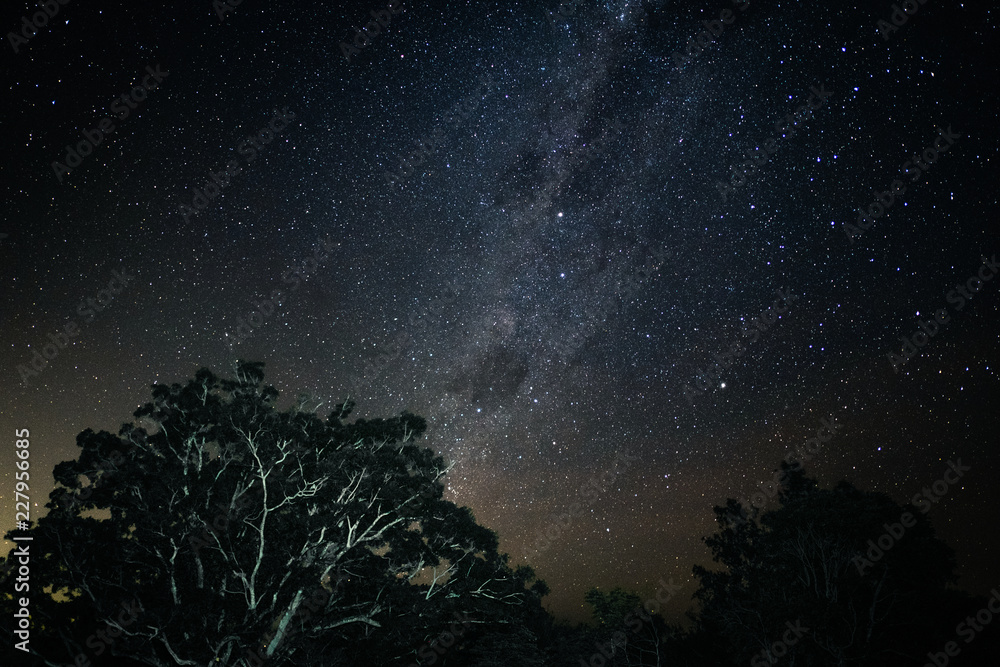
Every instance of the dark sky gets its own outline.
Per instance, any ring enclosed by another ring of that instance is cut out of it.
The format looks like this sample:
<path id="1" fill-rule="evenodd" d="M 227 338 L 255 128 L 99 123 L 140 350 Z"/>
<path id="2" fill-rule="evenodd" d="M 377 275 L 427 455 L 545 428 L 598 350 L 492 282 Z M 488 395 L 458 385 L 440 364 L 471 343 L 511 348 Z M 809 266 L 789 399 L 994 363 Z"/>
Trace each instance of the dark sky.
<path id="1" fill-rule="evenodd" d="M 684 585 L 672 613 L 685 610 L 696 587 L 690 566 L 711 563 L 701 538 L 714 530 L 712 505 L 745 498 L 832 416 L 841 427 L 805 464 L 824 486 L 844 479 L 904 502 L 942 478 L 950 459 L 972 468 L 930 508 L 931 521 L 957 554 L 963 588 L 984 593 L 999 583 L 997 417 L 999 280 L 958 299 L 999 252 L 996 15 L 985 4 L 929 0 L 893 32 L 891 3 L 577 2 L 542 2 L 393 2 L 316 3 L 246 0 L 220 17 L 209 0 L 178 8 L 149 3 L 68 2 L 30 40 L 4 38 L 0 245 L 4 385 L 0 429 L 12 453 L 15 428 L 31 429 L 32 504 L 45 505 L 55 463 L 75 456 L 75 435 L 86 428 L 118 430 L 156 383 L 186 382 L 202 365 L 228 376 L 235 358 L 259 360 L 286 403 L 304 391 L 330 403 L 356 397 L 358 416 L 390 416 L 406 408 L 429 419 L 426 443 L 454 462 L 447 495 L 497 532 L 514 563 L 530 563 L 553 590 L 546 605 L 559 616 L 583 620 L 586 588 L 621 585 L 649 595 L 662 577 Z M 2 30 L 18 32 L 37 7 L 17 2 L 0 13 Z M 5 525 L 13 528 L 13 454 L 8 454 L 1 488 Z M 933 334 L 906 363 L 891 362 L 922 323 Z M 715 40 L 683 64 L 673 55 L 707 29 Z M 356 54 L 345 48 L 374 11 L 388 26 L 372 26 Z M 857 216 L 881 197 L 888 209 L 862 231 Z M 738 342 L 736 358 L 709 380 L 698 377 Z M 82 144 L 78 166 L 65 173 L 68 148 Z M 755 152 L 760 163 L 742 175 L 735 170 Z"/>

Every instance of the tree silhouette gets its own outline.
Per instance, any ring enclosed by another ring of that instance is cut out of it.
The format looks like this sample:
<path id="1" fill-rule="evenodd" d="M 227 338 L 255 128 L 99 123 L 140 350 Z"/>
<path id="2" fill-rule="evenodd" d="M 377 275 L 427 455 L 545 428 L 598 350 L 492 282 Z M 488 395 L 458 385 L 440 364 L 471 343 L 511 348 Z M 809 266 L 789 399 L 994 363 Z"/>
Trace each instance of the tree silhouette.
<path id="1" fill-rule="evenodd" d="M 648 612 L 639 594 L 617 587 L 605 593 L 595 587 L 587 591 L 583 599 L 592 606 L 596 627 L 589 632 L 591 639 L 584 663 L 589 664 L 594 661 L 609 665 L 620 665 L 632 667 L 656 667 L 667 664 L 666 643 L 676 630 L 667 626 L 659 614 Z"/>
<path id="2" fill-rule="evenodd" d="M 87 430 L 78 435 L 79 457 L 56 465 L 48 513 L 29 529 L 30 591 L 12 593 L 14 555 L 0 561 L 0 577 L 9 572 L 0 596 L 0 614 L 12 618 L 16 596 L 30 595 L 32 656 L 36 664 L 55 666 L 370 666 L 394 665 L 452 667 L 688 666 L 889 667 L 923 664 L 958 638 L 959 622 L 981 623 L 988 600 L 953 590 L 955 559 L 919 508 L 843 483 L 824 490 L 799 467 L 783 463 L 776 509 L 747 511 L 734 499 L 714 509 L 719 531 L 705 539 L 720 570 L 693 567 L 700 584 L 689 631 L 667 624 L 632 591 L 589 589 L 584 599 L 593 606 L 594 627 L 555 624 L 540 604 L 549 589 L 528 566 L 511 567 L 495 533 L 477 524 L 471 511 L 441 498 L 448 468 L 441 457 L 415 443 L 427 429 L 425 420 L 406 411 L 396 418 L 349 421 L 355 403 L 336 404 L 325 420 L 315 412 L 323 403 L 304 393 L 286 412 L 274 407 L 279 392 L 264 383 L 263 363 L 240 363 L 233 379 L 221 379 L 203 368 L 185 385 L 153 385 L 151 398 L 117 434 Z M 994 664 L 1000 622 L 981 630 L 950 666 Z M 0 664 L 23 664 L 8 624 L 1 625 Z"/>
<path id="3" fill-rule="evenodd" d="M 929 649 L 949 638 L 956 616 L 941 612 L 958 604 L 960 596 L 946 587 L 954 579 L 955 558 L 950 548 L 936 538 L 927 517 L 911 505 L 900 506 L 883 494 L 861 491 L 844 481 L 831 490 L 823 490 L 798 467 L 782 463 L 783 479 L 778 510 L 746 515 L 739 503 L 729 498 L 726 507 L 714 507 L 720 531 L 705 540 L 716 562 L 727 568 L 721 572 L 693 567 L 702 584 L 695 596 L 701 603 L 697 632 L 722 639 L 734 663 L 769 664 L 780 659 L 789 665 L 917 665 Z M 891 546 L 865 557 L 872 544 L 891 544 L 883 535 L 892 535 Z"/>
<path id="4" fill-rule="evenodd" d="M 525 619 L 538 612 L 546 587 L 527 566 L 511 570 L 493 532 L 476 524 L 471 511 L 442 499 L 444 459 L 413 443 L 426 430 L 425 420 L 407 412 L 396 418 L 346 422 L 354 403 L 338 404 L 324 422 L 303 400 L 285 413 L 275 409 L 276 389 L 263 385 L 263 363 L 241 363 L 232 381 L 202 369 L 185 385 L 153 385 L 152 400 L 134 413 L 140 423 L 124 424 L 118 435 L 87 430 L 78 435 L 79 458 L 55 466 L 58 487 L 50 494 L 49 512 L 33 530 L 32 577 L 51 585 L 52 596 L 33 594 L 34 654 L 50 666 L 72 663 L 79 654 L 96 664 L 110 656 L 126 656 L 148 665 L 403 664 L 416 661 L 421 644 L 443 636 L 459 617 L 471 631 L 449 650 L 456 661 L 484 630 L 521 636 Z M 110 627 L 109 640 L 98 654 L 89 634 Z M 122 602 L 136 607 L 136 618 L 117 620 Z M 13 598 L 6 593 L 0 605 L 6 614 Z"/>

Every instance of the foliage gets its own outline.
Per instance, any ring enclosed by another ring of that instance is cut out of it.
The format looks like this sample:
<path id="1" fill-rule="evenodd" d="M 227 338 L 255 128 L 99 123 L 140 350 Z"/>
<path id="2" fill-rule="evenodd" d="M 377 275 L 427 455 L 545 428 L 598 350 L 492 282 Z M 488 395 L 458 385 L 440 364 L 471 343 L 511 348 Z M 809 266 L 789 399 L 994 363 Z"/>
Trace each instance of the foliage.
<path id="1" fill-rule="evenodd" d="M 389 419 L 347 421 L 354 403 L 336 405 L 326 421 L 299 406 L 282 413 L 275 408 L 276 389 L 263 385 L 263 363 L 239 364 L 235 379 L 220 379 L 204 368 L 187 385 L 153 385 L 152 400 L 134 413 L 142 425 L 124 424 L 118 435 L 87 430 L 78 436 L 79 458 L 56 465 L 49 512 L 32 532 L 34 548 L 45 557 L 33 561 L 33 578 L 50 583 L 59 600 L 34 598 L 41 634 L 55 641 L 36 645 L 48 664 L 64 664 L 80 653 L 95 657 L 81 638 L 112 615 L 121 600 L 139 599 L 143 611 L 106 650 L 160 667 L 180 665 L 299 664 L 325 654 L 343 664 L 394 664 L 414 658 L 419 645 L 441 634 L 459 613 L 479 627 L 512 628 L 527 610 L 539 608 L 544 586 L 529 568 L 510 569 L 493 532 L 477 524 L 471 511 L 443 500 L 441 479 L 448 470 L 441 457 L 413 442 L 427 429 L 424 419 L 408 413 Z"/>
<path id="2" fill-rule="evenodd" d="M 697 619 L 700 633 L 723 639 L 735 663 L 748 663 L 785 636 L 791 622 L 809 630 L 788 647 L 787 664 L 913 665 L 924 656 L 923 646 L 946 641 L 955 623 L 937 612 L 944 604 L 952 605 L 957 597 L 946 585 L 954 581 L 954 552 L 937 538 L 926 516 L 910 505 L 901 506 L 883 494 L 864 492 L 845 482 L 829 490 L 819 489 L 801 468 L 785 464 L 779 509 L 750 517 L 749 521 L 731 520 L 745 515 L 739 503 L 730 499 L 726 507 L 715 507 L 720 531 L 704 540 L 713 552 L 713 560 L 726 568 L 716 572 L 696 565 L 693 571 L 702 584 L 695 596 L 702 605 Z M 874 562 L 864 559 L 868 548 L 890 529 L 901 537 Z M 912 518 L 912 527 L 904 527 L 900 522 L 904 512 Z"/>

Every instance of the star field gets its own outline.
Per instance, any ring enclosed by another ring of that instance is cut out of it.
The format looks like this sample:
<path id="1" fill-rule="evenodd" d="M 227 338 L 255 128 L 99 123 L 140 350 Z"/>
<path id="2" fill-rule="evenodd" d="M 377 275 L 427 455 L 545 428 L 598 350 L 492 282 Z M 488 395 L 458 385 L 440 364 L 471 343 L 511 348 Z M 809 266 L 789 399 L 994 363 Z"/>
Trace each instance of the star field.
<path id="1" fill-rule="evenodd" d="M 379 2 L 351 6 L 242 3 L 220 19 L 208 3 L 185 9 L 71 3 L 17 54 L 7 48 L 3 237 L 4 431 L 32 430 L 32 499 L 43 509 L 55 463 L 75 456 L 74 437 L 85 428 L 117 430 L 157 382 L 183 382 L 203 365 L 224 376 L 237 358 L 261 360 L 286 405 L 304 391 L 330 406 L 351 396 L 361 417 L 387 416 L 406 409 L 429 419 L 426 443 L 454 463 L 445 494 L 498 533 L 513 562 L 531 564 L 552 590 L 545 603 L 558 616 L 582 621 L 589 613 L 582 594 L 593 585 L 650 591 L 668 577 L 685 585 L 669 612 L 678 617 L 691 603 L 693 564 L 711 565 L 701 538 L 715 530 L 712 506 L 747 497 L 830 416 L 843 426 L 805 466 L 824 486 L 845 479 L 903 502 L 940 476 L 943 462 L 960 456 L 973 469 L 930 516 L 941 537 L 957 551 L 961 587 L 982 593 L 997 585 L 996 536 L 982 529 L 981 514 L 1000 501 L 995 485 L 998 282 L 986 282 L 959 310 L 946 298 L 997 253 L 997 134 L 994 105 L 996 14 L 977 5 L 928 2 L 885 40 L 877 27 L 893 10 L 883 5 L 715 2 L 577 2 L 573 15 L 552 17 L 559 3 L 410 3 L 348 63 L 341 48 Z M 108 113 L 108 104 L 158 65 L 170 74 L 60 182 L 50 166 Z M 940 307 L 952 318 L 898 369 L 888 359 Z M 674 55 L 728 7 L 735 17 L 710 45 L 679 67 Z M 857 238 L 844 231 L 899 177 L 906 191 Z M 80 333 L 34 376 L 18 370 L 70 321 Z M 136 277 L 88 321 L 78 306 L 105 288 L 116 270 Z M 900 169 L 948 129 L 960 136 L 912 179 Z M 538 540 L 576 501 L 583 505 L 544 550 Z M 8 526 L 13 523 L 13 466 L 6 467 L 1 489 Z M 295 115 L 265 143 L 260 133 L 282 108 Z M 615 470 L 593 500 L 581 500 L 581 485 Z M 711 379 L 705 373 L 737 342 L 745 348 Z M 766 156 L 736 186 L 732 175 L 750 154 Z M 231 161 L 239 167 L 224 186 L 210 184 Z M 6 10 L 6 26 L 18 26 L 25 7 Z M 796 127 L 785 119 L 815 101 Z M 782 293 L 786 309 L 766 320 Z"/>

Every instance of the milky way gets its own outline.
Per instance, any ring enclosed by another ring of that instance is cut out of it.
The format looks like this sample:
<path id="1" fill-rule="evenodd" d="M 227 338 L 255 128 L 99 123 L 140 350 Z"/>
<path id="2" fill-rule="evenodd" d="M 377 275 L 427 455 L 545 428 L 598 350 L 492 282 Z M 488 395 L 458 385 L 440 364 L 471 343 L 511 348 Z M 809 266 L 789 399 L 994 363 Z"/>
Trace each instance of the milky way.
<path id="1" fill-rule="evenodd" d="M 750 497 L 781 461 L 832 418 L 842 427 L 808 460 L 807 471 L 829 486 L 842 478 L 904 501 L 940 475 L 941 462 L 961 455 L 972 467 L 959 489 L 932 512 L 932 522 L 957 552 L 962 586 L 981 593 L 996 585 L 996 537 L 974 530 L 980 508 L 996 505 L 995 415 L 998 283 L 987 282 L 958 309 L 946 300 L 996 252 L 997 133 L 993 105 L 995 13 L 931 0 L 896 27 L 891 6 L 715 2 L 406 4 L 360 48 L 354 36 L 386 4 L 360 2 L 349 9 L 290 2 L 271 7 L 245 2 L 219 15 L 208 1 L 194 10 L 68 4 L 36 37 L 8 52 L 6 214 L 2 226 L 6 395 L 0 423 L 35 431 L 34 470 L 74 456 L 74 435 L 88 426 L 116 431 L 157 382 L 182 382 L 203 365 L 227 374 L 237 358 L 260 360 L 286 402 L 305 391 L 330 405 L 352 396 L 359 416 L 384 416 L 408 409 L 429 419 L 426 443 L 454 462 L 446 494 L 499 534 L 514 563 L 530 563 L 553 590 L 546 603 L 559 616 L 584 619 L 586 588 L 620 585 L 648 594 L 662 577 L 684 584 L 673 614 L 690 605 L 692 564 L 711 564 L 701 538 L 714 530 L 712 506 Z M 143 80 L 149 66 L 170 72 L 75 168 L 57 178 L 52 167 L 109 113 L 110 102 Z M 940 307 L 952 317 L 903 365 L 890 360 Z M 113 270 L 138 276 L 88 319 L 78 307 L 107 286 Z M 28 372 L 34 354 L 72 322 L 79 331 L 40 371 Z M 9 474 L 0 493 L 13 521 Z M 895 179 L 907 188 L 887 202 Z M 20 26 L 19 7 L 4 25 Z"/>

